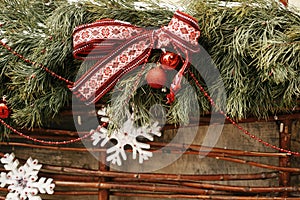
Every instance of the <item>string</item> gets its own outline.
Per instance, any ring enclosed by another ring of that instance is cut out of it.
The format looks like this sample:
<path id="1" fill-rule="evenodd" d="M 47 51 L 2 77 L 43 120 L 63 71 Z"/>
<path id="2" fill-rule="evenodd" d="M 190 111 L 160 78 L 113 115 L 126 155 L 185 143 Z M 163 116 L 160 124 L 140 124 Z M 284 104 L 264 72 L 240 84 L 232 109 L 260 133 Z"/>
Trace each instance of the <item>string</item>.
<path id="1" fill-rule="evenodd" d="M 0 119 L 0 121 L 2 124 L 13 132 L 17 134 L 22 137 L 32 141 L 35 142 L 43 144 L 52 145 L 64 145 L 72 143 L 75 143 L 85 139 L 89 137 L 94 134 L 92 131 L 87 134 L 86 134 L 81 137 L 74 139 L 63 141 L 49 141 L 37 139 L 23 133 L 17 130 L 11 126 L 7 124 L 4 120 Z M 102 128 L 105 125 L 101 125 Z"/>
<path id="2" fill-rule="evenodd" d="M 300 152 L 296 152 L 278 147 L 279 146 L 273 145 L 252 134 L 247 130 L 241 126 L 234 120 L 228 116 L 227 115 L 224 111 L 219 109 L 219 113 L 223 115 L 229 122 L 240 130 L 246 135 L 247 135 L 251 138 L 259 142 L 268 147 L 270 147 L 276 150 L 287 153 L 289 155 L 300 155 Z M 194 74 L 188 68 L 188 71 L 190 75 L 195 82 L 197 86 L 207 99 L 210 103 L 212 106 L 216 107 L 216 105 L 214 101 L 206 91 L 196 78 Z"/>
<path id="3" fill-rule="evenodd" d="M 281 148 L 275 145 L 273 145 L 252 134 L 247 130 L 241 126 L 234 120 L 228 116 L 227 115 L 223 110 L 219 110 L 219 113 L 223 115 L 228 121 L 244 133 L 244 134 L 268 147 L 270 147 L 276 150 L 287 153 L 287 154 L 300 155 L 300 153 L 298 152 L 293 151 Z M 20 136 L 32 141 L 44 144 L 52 144 L 57 145 L 73 143 L 80 141 L 87 138 L 93 134 L 92 132 L 89 133 L 83 136 L 78 138 L 65 141 L 56 142 L 37 139 L 24 134 L 7 124 L 4 120 L 0 119 L 0 122 L 9 129 Z M 39 67 L 48 73 L 52 76 L 67 83 L 68 85 L 72 85 L 75 83 L 57 74 L 49 69 L 45 66 L 41 64 L 39 64 L 26 58 L 22 55 L 15 51 L 9 46 L 4 42 L 0 39 L 0 44 L 10 52 L 25 62 L 30 64 L 34 66 L 38 66 Z M 199 82 L 196 78 L 194 74 L 188 69 L 188 72 L 195 82 L 197 86 L 207 99 L 210 103 L 212 106 L 216 107 L 216 105 L 214 101 Z"/>
<path id="4" fill-rule="evenodd" d="M 48 73 L 52 76 L 67 83 L 68 85 L 72 85 L 75 84 L 71 81 L 59 75 L 52 71 L 48 68 L 45 66 L 41 64 L 39 64 L 26 58 L 22 55 L 15 51 L 8 45 L 2 40 L 0 40 L 0 44 L 10 52 L 14 55 L 16 56 L 25 62 L 30 64 L 34 66 L 38 66 L 39 67 Z"/>

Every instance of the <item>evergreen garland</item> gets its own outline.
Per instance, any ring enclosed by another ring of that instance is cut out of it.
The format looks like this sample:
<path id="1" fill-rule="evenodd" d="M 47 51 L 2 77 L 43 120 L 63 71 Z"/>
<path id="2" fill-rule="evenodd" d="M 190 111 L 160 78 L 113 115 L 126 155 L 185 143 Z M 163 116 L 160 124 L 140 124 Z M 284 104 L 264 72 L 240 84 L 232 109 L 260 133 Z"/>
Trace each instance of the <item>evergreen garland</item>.
<path id="1" fill-rule="evenodd" d="M 226 111 L 231 117 L 240 118 L 245 118 L 250 115 L 258 117 L 266 117 L 271 114 L 290 110 L 296 105 L 300 95 L 300 18 L 299 11 L 285 8 L 275 1 L 256 0 L 252 1 L 241 1 L 241 5 L 234 7 L 228 7 L 220 6 L 218 1 L 207 2 L 196 0 L 185 11 L 198 19 L 201 30 L 201 36 L 199 42 L 206 50 L 219 69 L 227 92 Z M 6 40 L 11 47 L 28 59 L 44 65 L 55 72 L 70 80 L 74 80 L 79 69 L 84 70 L 81 62 L 74 59 L 72 55 L 72 33 L 75 27 L 82 24 L 89 23 L 102 18 L 109 18 L 127 21 L 135 25 L 143 27 L 159 27 L 163 25 L 167 25 L 174 12 L 148 1 L 148 9 L 138 9 L 134 6 L 133 1 L 118 1 L 108 0 L 91 3 L 87 1 L 71 4 L 66 1 L 14 0 L 0 0 L 0 38 Z M 65 83 L 54 78 L 36 66 L 25 63 L 10 53 L 5 48 L 0 48 L 0 95 L 6 95 L 13 112 L 11 119 L 11 123 L 29 128 L 44 125 L 51 121 L 63 108 L 71 102 L 71 94 Z M 196 97 L 203 113 L 209 111 L 211 106 L 198 88 L 193 86 L 198 96 L 194 97 L 192 92 L 183 89 L 173 106 L 164 106 L 168 111 L 167 116 L 170 123 L 187 123 L 193 110 L 190 101 Z M 141 123 L 149 121 L 151 117 L 148 110 L 149 106 L 162 101 L 164 95 L 156 92 L 147 87 L 143 87 L 131 100 L 140 116 Z M 132 91 L 129 86 L 137 80 L 131 76 L 119 83 L 118 87 L 126 86 L 128 90 L 118 94 L 120 98 L 111 105 L 111 114 L 116 121 L 126 114 L 120 108 L 122 101 L 130 96 Z M 218 92 L 218 82 L 211 92 Z M 155 61 L 157 54 L 153 53 L 151 60 Z M 186 80 L 193 84 L 188 75 Z M 150 68 L 146 67 L 144 75 Z"/>
<path id="2" fill-rule="evenodd" d="M 200 42 L 212 57 L 221 72 L 227 93 L 227 112 L 232 116 L 240 118 L 245 118 L 250 114 L 259 117 L 265 117 L 272 113 L 289 110 L 295 106 L 299 98 L 300 78 L 299 74 L 300 58 L 300 43 L 299 36 L 300 19 L 299 12 L 295 10 L 289 10 L 274 1 L 255 1 L 248 3 L 242 3 L 241 6 L 231 8 L 217 6 L 213 4 L 197 3 L 193 5 L 195 16 L 200 19 L 200 27 L 202 27 L 202 35 Z"/>

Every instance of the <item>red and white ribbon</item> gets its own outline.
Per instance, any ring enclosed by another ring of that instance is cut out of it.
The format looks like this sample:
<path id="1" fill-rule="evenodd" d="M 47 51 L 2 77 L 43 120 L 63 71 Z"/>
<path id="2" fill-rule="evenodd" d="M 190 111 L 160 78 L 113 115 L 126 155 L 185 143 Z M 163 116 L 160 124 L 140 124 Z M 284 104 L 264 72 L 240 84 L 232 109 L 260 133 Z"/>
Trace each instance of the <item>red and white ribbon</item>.
<path id="1" fill-rule="evenodd" d="M 165 26 L 159 29 L 151 30 L 134 26 L 128 23 L 109 19 L 100 20 L 94 23 L 82 25 L 75 29 L 73 35 L 74 57 L 78 59 L 90 59 L 98 61 L 72 85 L 69 87 L 73 93 L 88 104 L 95 103 L 109 91 L 123 75 L 132 70 L 147 62 L 152 49 L 157 49 L 166 48 L 174 46 L 181 51 L 181 53 L 187 54 L 194 53 L 199 51 L 198 39 L 200 35 L 200 29 L 196 20 L 192 17 L 180 11 L 176 11 L 168 26 Z M 179 71 L 170 88 L 173 97 L 180 86 L 180 81 L 183 75 L 182 69 Z M 186 68 L 187 64 L 186 62 L 183 67 Z M 171 103 L 171 100 L 167 100 Z"/>

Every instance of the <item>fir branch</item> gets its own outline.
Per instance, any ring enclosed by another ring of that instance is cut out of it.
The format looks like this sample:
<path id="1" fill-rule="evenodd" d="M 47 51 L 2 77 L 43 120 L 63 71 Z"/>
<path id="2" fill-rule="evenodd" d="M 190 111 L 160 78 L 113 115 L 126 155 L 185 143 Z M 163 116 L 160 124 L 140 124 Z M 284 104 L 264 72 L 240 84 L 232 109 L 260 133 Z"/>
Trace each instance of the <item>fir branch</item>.
<path id="1" fill-rule="evenodd" d="M 194 13 L 200 20 L 200 25 L 202 29 L 202 36 L 199 43 L 204 46 L 215 62 L 221 73 L 227 93 L 227 111 L 231 116 L 239 118 L 245 118 L 249 113 L 258 117 L 266 117 L 270 112 L 273 113 L 282 110 L 282 106 L 287 107 L 293 107 L 299 97 L 298 88 L 293 86 L 299 84 L 297 76 L 299 76 L 299 44 L 297 44 L 297 28 L 300 24 L 299 15 L 296 11 L 291 12 L 274 1 L 243 1 L 239 6 L 233 7 L 223 7 L 217 6 L 218 2 L 210 4 L 200 1 L 194 3 Z M 277 44 L 290 42 L 294 42 L 283 48 L 278 46 Z M 288 30 L 292 30 L 292 38 L 288 37 Z M 278 92 L 278 87 L 281 87 L 281 92 Z M 291 86 L 286 83 L 292 82 Z"/>

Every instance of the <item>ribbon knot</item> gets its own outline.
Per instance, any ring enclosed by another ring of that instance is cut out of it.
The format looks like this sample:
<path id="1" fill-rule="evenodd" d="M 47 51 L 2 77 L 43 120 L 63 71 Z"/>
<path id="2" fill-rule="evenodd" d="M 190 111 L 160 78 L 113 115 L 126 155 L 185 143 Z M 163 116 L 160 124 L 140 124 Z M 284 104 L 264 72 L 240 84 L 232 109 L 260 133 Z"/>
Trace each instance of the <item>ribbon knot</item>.
<path id="1" fill-rule="evenodd" d="M 80 59 L 96 60 L 96 63 L 76 81 L 73 85 L 69 86 L 70 90 L 78 97 L 87 104 L 95 103 L 109 91 L 123 75 L 147 62 L 152 49 L 158 49 L 167 48 L 172 46 L 181 51 L 185 56 L 185 62 L 175 77 L 170 89 L 170 93 L 167 97 L 169 103 L 173 102 L 175 93 L 180 87 L 180 83 L 185 69 L 188 65 L 188 55 L 199 51 L 198 39 L 200 35 L 200 29 L 196 20 L 190 16 L 180 11 L 176 11 L 173 17 L 168 25 L 156 30 L 149 30 L 134 26 L 126 22 L 108 19 L 103 19 L 90 24 L 87 24 L 76 27 L 73 33 L 73 43 L 74 49 L 73 53 L 75 58 Z"/>

